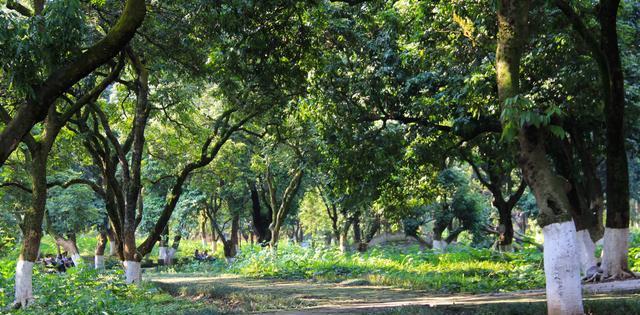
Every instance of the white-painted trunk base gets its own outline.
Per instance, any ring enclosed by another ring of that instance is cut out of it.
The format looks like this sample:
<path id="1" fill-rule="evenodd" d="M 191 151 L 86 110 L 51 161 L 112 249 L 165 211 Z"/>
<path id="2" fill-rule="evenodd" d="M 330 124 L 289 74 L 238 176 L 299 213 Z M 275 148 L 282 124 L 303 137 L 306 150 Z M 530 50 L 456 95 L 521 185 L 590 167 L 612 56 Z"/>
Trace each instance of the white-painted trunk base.
<path id="1" fill-rule="evenodd" d="M 34 262 L 19 260 L 16 266 L 15 287 L 15 299 L 14 304 L 20 305 L 21 307 L 25 307 L 29 305 L 34 300 L 33 296 L 32 281 L 33 270 Z"/>
<path id="2" fill-rule="evenodd" d="M 74 264 L 74 266 L 79 267 L 83 262 L 81 256 L 80 257 L 79 253 L 76 253 L 72 254 L 71 258 Z"/>
<path id="3" fill-rule="evenodd" d="M 97 270 L 101 270 L 105 269 L 104 258 L 104 256 L 102 255 L 96 255 L 94 258 L 94 268 Z"/>
<path id="4" fill-rule="evenodd" d="M 514 252 L 513 244 L 510 244 L 506 245 L 498 245 L 498 250 L 501 252 Z"/>
<path id="5" fill-rule="evenodd" d="M 162 261 L 163 264 L 167 264 L 166 260 L 167 258 L 167 247 L 159 247 L 158 258 L 159 261 Z"/>
<path id="6" fill-rule="evenodd" d="M 583 275 L 587 275 L 589 271 L 593 268 L 597 268 L 597 260 L 595 256 L 595 244 L 592 240 L 588 230 L 581 230 L 576 232 L 577 247 L 580 259 L 581 271 Z"/>
<path id="7" fill-rule="evenodd" d="M 603 277 L 624 277 L 625 273 L 628 269 L 628 246 L 629 232 L 628 228 L 618 229 L 606 227 L 605 230 L 603 240 L 602 264 L 601 267 L 603 271 Z"/>
<path id="8" fill-rule="evenodd" d="M 117 256 L 117 249 L 114 243 L 110 242 L 109 243 L 109 255 L 112 256 Z"/>
<path id="9" fill-rule="evenodd" d="M 141 274 L 141 266 L 140 262 L 132 261 L 126 261 L 124 262 L 125 270 L 125 277 L 126 277 L 125 281 L 128 285 L 133 283 L 138 284 L 140 283 L 142 279 Z"/>
<path id="10" fill-rule="evenodd" d="M 432 244 L 432 248 L 434 251 L 443 252 L 445 251 L 448 244 L 443 240 L 433 240 Z"/>
<path id="11" fill-rule="evenodd" d="M 170 265 L 174 263 L 173 262 L 177 250 L 173 248 L 168 248 L 168 250 L 166 252 L 165 259 L 165 263 L 166 265 Z"/>
<path id="12" fill-rule="evenodd" d="M 555 223 L 548 225 L 543 228 L 544 241 L 544 266 L 546 281 L 546 291 L 548 315 L 564 315 L 583 314 L 581 283 L 579 271 L 579 262 L 575 259 L 577 255 L 576 233 L 573 221 L 567 221 L 560 223 Z"/>

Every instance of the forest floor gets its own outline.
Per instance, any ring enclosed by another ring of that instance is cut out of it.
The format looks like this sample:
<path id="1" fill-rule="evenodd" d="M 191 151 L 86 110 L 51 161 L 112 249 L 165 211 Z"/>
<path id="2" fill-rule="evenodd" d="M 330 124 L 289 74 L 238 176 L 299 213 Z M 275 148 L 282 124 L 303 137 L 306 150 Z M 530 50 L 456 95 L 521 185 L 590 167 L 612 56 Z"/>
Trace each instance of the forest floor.
<path id="1" fill-rule="evenodd" d="M 536 290 L 507 293 L 477 294 L 434 294 L 420 291 L 382 286 L 371 286 L 366 281 L 357 279 L 336 283 L 322 283 L 302 280 L 256 279 L 233 275 L 156 274 L 151 274 L 145 278 L 156 284 L 163 290 L 180 298 L 189 299 L 202 305 L 202 310 L 189 314 L 207 314 L 213 312 L 238 313 L 317 314 L 367 314 L 371 313 L 388 314 L 540 314 L 545 312 L 545 297 L 544 290 Z M 627 314 L 640 313 L 640 290 L 626 290 L 625 294 L 605 293 L 585 295 L 585 307 L 588 314 L 607 314 L 611 309 L 620 310 Z M 584 291 L 599 292 L 607 291 L 604 287 L 611 287 L 611 282 L 587 286 Z"/>

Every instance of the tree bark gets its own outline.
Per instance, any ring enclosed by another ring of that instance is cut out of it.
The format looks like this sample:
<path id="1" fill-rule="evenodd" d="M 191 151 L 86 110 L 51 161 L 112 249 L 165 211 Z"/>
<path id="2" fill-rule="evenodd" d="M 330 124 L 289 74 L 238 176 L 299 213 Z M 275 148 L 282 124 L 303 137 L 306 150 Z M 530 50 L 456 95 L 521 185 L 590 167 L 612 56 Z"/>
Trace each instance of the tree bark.
<path id="1" fill-rule="evenodd" d="M 207 219 L 206 215 L 201 215 L 200 230 L 200 235 L 201 239 L 202 247 L 205 248 L 208 246 L 207 235 Z"/>
<path id="2" fill-rule="evenodd" d="M 23 244 L 16 268 L 15 300 L 13 304 L 17 307 L 26 307 L 34 300 L 32 288 L 32 279 L 33 265 L 38 256 L 40 243 L 42 235 L 42 225 L 46 204 L 47 193 L 46 172 L 47 158 L 49 150 L 40 149 L 36 151 L 32 152 L 32 166 L 31 170 L 32 184 L 32 206 L 26 211 L 22 225 L 23 235 Z"/>
<path id="3" fill-rule="evenodd" d="M 304 173 L 302 166 L 299 166 L 295 171 L 287 187 L 284 192 L 279 206 L 277 205 L 275 184 L 269 170 L 267 173 L 267 180 L 270 197 L 270 201 L 272 209 L 278 209 L 273 214 L 272 224 L 270 225 L 271 233 L 270 247 L 274 250 L 276 250 L 281 227 L 290 209 L 291 203 L 299 189 L 302 177 Z"/>
<path id="4" fill-rule="evenodd" d="M 519 161 L 525 180 L 535 195 L 537 204 L 540 210 L 538 221 L 543 230 L 545 240 L 544 249 L 544 266 L 546 278 L 546 290 L 548 314 L 582 314 L 583 312 L 579 267 L 575 259 L 577 254 L 575 227 L 570 214 L 570 207 L 566 192 L 566 180 L 554 174 L 546 155 L 543 130 L 532 126 L 524 126 L 519 132 L 520 157 Z M 498 87 L 498 95 L 501 106 L 506 106 L 504 101 L 520 94 L 519 80 L 521 55 L 527 35 L 527 28 L 529 9 L 529 1 L 517 0 L 500 0 L 497 5 L 498 27 L 496 58 L 496 76 Z"/>
<path id="5" fill-rule="evenodd" d="M 512 251 L 512 244 L 514 233 L 511 212 L 511 208 L 508 208 L 506 205 L 502 204 L 498 207 L 499 217 L 499 225 L 498 230 L 500 234 L 498 241 L 498 247 L 500 251 Z"/>
<path id="6" fill-rule="evenodd" d="M 584 41 L 599 69 L 603 95 L 606 130 L 606 174 L 607 183 L 606 190 L 607 218 L 605 226 L 602 267 L 605 277 L 616 278 L 622 278 L 634 275 L 629 272 L 627 259 L 628 253 L 628 240 L 625 236 L 628 232 L 630 211 L 629 204 L 629 190 L 627 156 L 625 148 L 625 100 L 624 81 L 617 32 L 617 15 L 620 0 L 601 0 L 597 6 L 598 17 L 600 28 L 600 42 L 581 17 L 566 0 L 556 0 L 555 4 L 566 16 L 576 32 Z"/>
<path id="7" fill-rule="evenodd" d="M 270 207 L 265 208 L 267 210 L 265 214 L 262 213 L 262 208 L 260 202 L 260 198 L 255 181 L 249 181 L 248 185 L 250 190 L 252 205 L 252 215 L 254 231 L 257 236 L 257 240 L 259 244 L 265 244 L 270 241 L 271 235 L 269 228 L 272 220 L 272 212 Z"/>
<path id="8" fill-rule="evenodd" d="M 98 234 L 96 247 L 94 261 L 94 268 L 97 270 L 102 270 L 105 268 L 104 263 L 104 255 L 106 247 L 107 241 L 107 234 L 106 230 L 102 229 L 101 229 Z"/>
<path id="9" fill-rule="evenodd" d="M 348 250 L 348 243 L 347 236 L 348 238 L 348 233 L 353 222 L 353 218 L 347 218 L 344 223 L 339 236 L 339 248 L 342 253 L 346 253 Z"/>
<path id="10" fill-rule="evenodd" d="M 606 75 L 602 76 L 605 95 L 605 120 L 607 128 L 606 137 L 606 155 L 607 181 L 606 194 L 607 214 L 604 239 L 604 254 L 602 262 L 603 276 L 610 278 L 623 278 L 634 275 L 630 271 L 628 264 L 628 242 L 630 207 L 629 202 L 629 177 L 625 144 L 625 100 L 624 81 L 617 32 L 617 14 L 620 0 L 601 0 L 600 5 L 599 17 L 600 27 L 601 47 L 606 63 Z"/>

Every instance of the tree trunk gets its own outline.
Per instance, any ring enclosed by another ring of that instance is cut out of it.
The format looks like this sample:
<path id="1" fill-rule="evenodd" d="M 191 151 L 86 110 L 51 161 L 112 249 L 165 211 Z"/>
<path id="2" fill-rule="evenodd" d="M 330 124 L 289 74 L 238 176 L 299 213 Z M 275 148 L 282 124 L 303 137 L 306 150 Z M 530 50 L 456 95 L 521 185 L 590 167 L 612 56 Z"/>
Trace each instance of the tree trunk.
<path id="1" fill-rule="evenodd" d="M 126 260 L 125 262 L 124 260 L 125 276 L 125 283 L 128 284 L 138 284 L 142 281 L 141 268 L 141 263 L 137 261 Z"/>
<path id="2" fill-rule="evenodd" d="M 107 240 L 107 233 L 106 231 L 102 229 L 98 234 L 96 247 L 94 261 L 94 268 L 97 270 L 102 270 L 105 268 L 104 261 L 104 253 L 106 248 Z"/>
<path id="3" fill-rule="evenodd" d="M 447 246 L 447 242 L 442 239 L 442 235 L 444 231 L 448 225 L 448 222 L 440 220 L 436 220 L 435 224 L 434 222 L 433 235 L 432 248 L 434 251 L 441 252 L 445 251 Z"/>
<path id="4" fill-rule="evenodd" d="M 525 179 L 535 196 L 540 213 L 538 221 L 543 230 L 544 238 L 544 265 L 546 280 L 546 293 L 548 314 L 552 315 L 585 313 L 583 309 L 579 267 L 575 258 L 577 254 L 575 226 L 570 214 L 570 207 L 566 192 L 566 181 L 553 173 L 544 148 L 544 132 L 532 126 L 525 126 L 519 130 L 520 157 L 519 162 Z M 499 0 L 497 4 L 498 28 L 496 59 L 496 76 L 500 106 L 506 106 L 505 101 L 520 94 L 519 80 L 521 55 L 527 36 L 527 28 L 529 9 L 529 1 L 517 0 Z"/>
<path id="5" fill-rule="evenodd" d="M 116 242 L 116 238 L 114 234 L 115 234 L 111 228 L 110 227 L 107 231 L 107 234 L 109 246 L 109 255 L 113 257 L 118 255 L 118 248 Z"/>
<path id="6" fill-rule="evenodd" d="M 249 184 L 250 192 L 252 203 L 252 215 L 254 231 L 257 236 L 257 242 L 261 244 L 265 244 L 270 241 L 271 235 L 269 228 L 272 218 L 271 208 L 266 206 L 266 213 L 262 214 L 262 208 L 260 202 L 260 198 L 255 181 L 251 182 L 250 180 Z"/>
<path id="7" fill-rule="evenodd" d="M 158 254 L 158 264 L 161 265 L 166 265 L 167 263 L 167 258 L 169 242 L 169 234 L 168 227 L 166 227 L 161 236 L 159 241 L 158 242 L 159 249 Z"/>
<path id="8" fill-rule="evenodd" d="M 499 221 L 498 232 L 500 233 L 498 239 L 498 251 L 509 252 L 513 251 L 512 245 L 514 233 L 511 212 L 511 208 L 504 203 L 497 205 L 495 204 L 498 210 L 499 214 Z"/>
<path id="9" fill-rule="evenodd" d="M 304 173 L 302 166 L 299 166 L 295 171 L 288 185 L 283 194 L 283 197 L 278 207 L 277 205 L 275 184 L 269 171 L 267 171 L 267 181 L 269 189 L 270 201 L 272 209 L 278 209 L 273 214 L 274 217 L 271 224 L 271 235 L 270 246 L 274 252 L 277 248 L 277 245 L 281 228 L 288 213 L 293 199 L 299 190 L 301 181 Z"/>
<path id="10" fill-rule="evenodd" d="M 354 219 L 352 218 L 347 218 L 345 221 L 340 233 L 339 238 L 339 248 L 341 253 L 345 253 L 348 252 L 348 239 L 347 239 L 349 231 Z"/>
<path id="11" fill-rule="evenodd" d="M 354 244 L 359 247 L 359 245 L 362 241 L 362 236 L 360 222 L 360 217 L 359 213 L 354 215 L 353 222 L 353 230 L 354 240 Z"/>
<path id="12" fill-rule="evenodd" d="M 359 244 L 358 250 L 361 252 L 365 252 L 368 248 L 369 244 L 376 234 L 380 229 L 381 225 L 381 220 L 379 215 L 375 215 L 372 222 L 370 224 L 365 235 L 364 239 L 365 240 Z"/>
<path id="13" fill-rule="evenodd" d="M 64 249 L 67 254 L 70 255 L 73 262 L 75 266 L 79 266 L 82 262 L 75 240 L 75 236 L 71 236 L 66 239 L 59 235 L 54 235 L 55 242 Z"/>
<path id="14" fill-rule="evenodd" d="M 302 227 L 300 223 L 298 223 L 299 225 L 297 237 L 297 241 L 300 245 L 301 244 L 304 242 L 304 232 Z"/>
<path id="15" fill-rule="evenodd" d="M 600 1 L 599 20 L 601 28 L 601 50 L 604 56 L 606 70 L 602 74 L 602 82 L 604 86 L 605 98 L 604 107 L 606 127 L 606 159 L 607 179 L 606 196 L 607 212 L 604 238 L 602 267 L 604 277 L 615 278 L 622 278 L 634 275 L 629 271 L 628 262 L 628 243 L 630 206 L 629 205 L 629 177 L 625 144 L 625 100 L 624 81 L 617 35 L 617 16 L 619 1 Z"/>
<path id="16" fill-rule="evenodd" d="M 207 242 L 207 238 L 206 227 L 207 219 L 206 215 L 204 216 L 203 216 L 201 221 L 200 224 L 200 232 L 202 247 L 205 248 L 208 246 Z"/>
<path id="17" fill-rule="evenodd" d="M 47 159 L 49 151 L 45 148 L 40 149 L 32 152 L 32 167 L 31 171 L 32 183 L 32 206 L 25 212 L 22 228 L 24 237 L 23 244 L 16 268 L 15 285 L 15 298 L 14 305 L 17 307 L 26 307 L 34 300 L 32 286 L 32 282 L 33 266 L 38 256 L 40 243 L 42 235 L 42 225 L 46 207 L 47 191 L 46 173 L 47 163 Z"/>
<path id="18" fill-rule="evenodd" d="M 212 244 L 211 248 L 212 250 L 212 254 L 214 254 L 217 252 L 218 246 L 218 242 L 219 236 L 217 236 L 217 234 L 216 230 L 214 226 L 215 223 L 211 220 L 210 219 L 211 231 L 212 229 L 211 234 L 212 238 L 211 242 Z"/>
<path id="19" fill-rule="evenodd" d="M 171 265 L 174 263 L 174 259 L 175 255 L 177 252 L 182 237 L 180 234 L 176 234 L 174 238 L 173 243 L 171 247 L 166 249 L 166 256 L 164 261 L 165 265 Z"/>
<path id="20" fill-rule="evenodd" d="M 238 237 L 239 227 L 239 220 L 240 216 L 239 213 L 234 213 L 232 218 L 230 238 L 228 241 L 223 239 L 224 255 L 228 260 L 232 260 L 236 256 L 237 252 Z"/>
<path id="21" fill-rule="evenodd" d="M 570 212 L 575 223 L 577 232 L 576 236 L 579 261 L 583 275 L 590 277 L 598 271 L 595 255 L 595 246 L 590 235 L 598 235 L 603 230 L 601 218 L 602 209 L 598 210 L 598 200 L 602 200 L 598 193 L 599 181 L 595 176 L 595 165 L 591 163 L 591 152 L 585 148 L 582 140 L 582 133 L 574 126 L 571 131 L 571 143 L 567 140 L 554 139 L 551 141 L 554 149 L 552 153 L 554 159 L 557 172 L 569 181 L 570 187 L 567 196 L 570 206 Z M 573 149 L 577 152 L 577 159 L 574 155 Z"/>

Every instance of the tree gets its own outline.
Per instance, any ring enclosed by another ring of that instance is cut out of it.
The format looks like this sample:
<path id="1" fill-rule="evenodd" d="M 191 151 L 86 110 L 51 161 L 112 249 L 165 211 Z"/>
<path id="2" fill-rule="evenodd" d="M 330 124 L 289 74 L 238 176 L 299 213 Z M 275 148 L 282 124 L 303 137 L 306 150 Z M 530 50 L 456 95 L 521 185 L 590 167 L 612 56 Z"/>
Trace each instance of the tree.
<path id="1" fill-rule="evenodd" d="M 476 177 L 484 187 L 490 191 L 493 196 L 493 205 L 498 211 L 498 227 L 497 231 L 499 232 L 498 245 L 499 250 L 504 251 L 511 251 L 514 232 L 512 218 L 512 210 L 520 199 L 526 188 L 526 184 L 523 179 L 516 186 L 514 183 L 512 172 L 516 167 L 516 163 L 510 159 L 514 151 L 507 145 L 502 145 L 495 135 L 480 143 L 477 148 L 477 154 L 471 153 L 466 160 L 471 166 L 474 172 Z"/>
<path id="2" fill-rule="evenodd" d="M 29 54 L 33 51 L 22 50 L 20 43 L 23 32 L 30 27 L 43 27 L 38 25 L 40 16 L 50 19 L 56 18 L 56 10 L 68 4 L 59 4 L 55 2 L 45 5 L 45 1 L 34 1 L 32 11 L 27 9 L 16 2 L 12 2 L 23 17 L 10 17 L 4 14 L 0 19 L 1 28 L 11 40 L 2 42 L 13 46 L 2 48 L 9 54 L 3 55 L 4 59 L 2 64 L 7 66 L 4 70 L 10 73 L 27 70 L 25 74 L 20 72 L 18 77 L 25 80 L 17 83 L 26 90 L 24 104 L 19 106 L 14 116 L 4 115 L 3 120 L 5 127 L 0 134 L 0 165 L 2 165 L 22 140 L 37 123 L 44 120 L 59 97 L 92 72 L 116 56 L 135 34 L 136 30 L 143 22 L 146 11 L 146 5 L 144 0 L 128 0 L 119 19 L 102 39 L 69 60 L 62 59 L 46 60 L 53 63 L 52 68 L 45 72 L 47 76 L 41 79 L 37 77 L 41 70 L 40 65 L 25 65 L 13 62 L 13 60 L 30 60 L 22 54 Z M 64 36 L 71 33 L 64 32 L 56 33 L 59 29 L 53 28 L 40 33 L 45 37 L 50 36 L 46 43 L 65 42 L 55 38 L 57 34 Z M 73 50 L 63 46 L 56 57 L 66 56 L 66 50 Z M 34 47 L 41 53 L 47 53 L 48 47 Z M 15 23 L 20 27 L 9 27 Z M 74 3 L 77 8 L 79 3 Z M 38 39 L 33 40 L 37 43 Z"/>
<path id="3" fill-rule="evenodd" d="M 602 0 L 597 5 L 597 18 L 599 26 L 599 40 L 594 36 L 594 32 L 587 24 L 576 10 L 567 2 L 563 0 L 556 0 L 555 4 L 565 15 L 580 38 L 585 44 L 591 56 L 598 66 L 600 73 L 602 96 L 607 130 L 606 135 L 606 154 L 607 178 L 606 192 L 607 216 L 604 240 L 605 255 L 603 255 L 602 268 L 605 277 L 622 278 L 633 275 L 628 271 L 628 233 L 630 208 L 629 203 L 629 175 L 626 148 L 625 104 L 625 93 L 623 71 L 617 29 L 617 17 L 620 4 L 620 0 Z"/>
<path id="4" fill-rule="evenodd" d="M 22 224 L 23 236 L 23 245 L 16 269 L 16 278 L 15 307 L 25 307 L 33 301 L 32 284 L 32 275 L 33 265 L 38 256 L 40 242 L 42 235 L 42 225 L 46 207 L 48 185 L 47 180 L 47 169 L 49 154 L 59 133 L 69 119 L 82 107 L 98 98 L 106 88 L 110 84 L 118 77 L 123 66 L 121 60 L 105 79 L 92 87 L 74 101 L 69 99 L 70 104 L 61 114 L 56 106 L 50 107 L 41 133 L 36 136 L 29 134 L 25 135 L 24 141 L 29 155 L 28 160 L 31 179 L 31 188 L 26 190 L 31 193 L 31 206 L 25 213 Z M 4 121 L 8 122 L 10 118 L 5 110 L 0 108 L 0 113 Z"/>
<path id="5" fill-rule="evenodd" d="M 538 223 L 542 228 L 545 240 L 545 248 L 544 255 L 548 314 L 583 314 L 579 267 L 574 258 L 577 254 L 575 227 L 570 212 L 570 205 L 566 194 L 567 188 L 566 180 L 554 173 L 547 158 L 544 143 L 547 132 L 542 126 L 526 122 L 518 129 L 518 138 L 520 149 L 519 163 L 528 186 L 533 190 L 539 210 Z M 504 0 L 497 3 L 498 28 L 496 58 L 496 78 L 498 86 L 498 98 L 503 110 L 503 117 L 512 118 L 508 111 L 511 107 L 524 105 L 528 102 L 520 93 L 520 62 L 527 38 L 526 33 L 530 1 L 518 1 Z"/>

